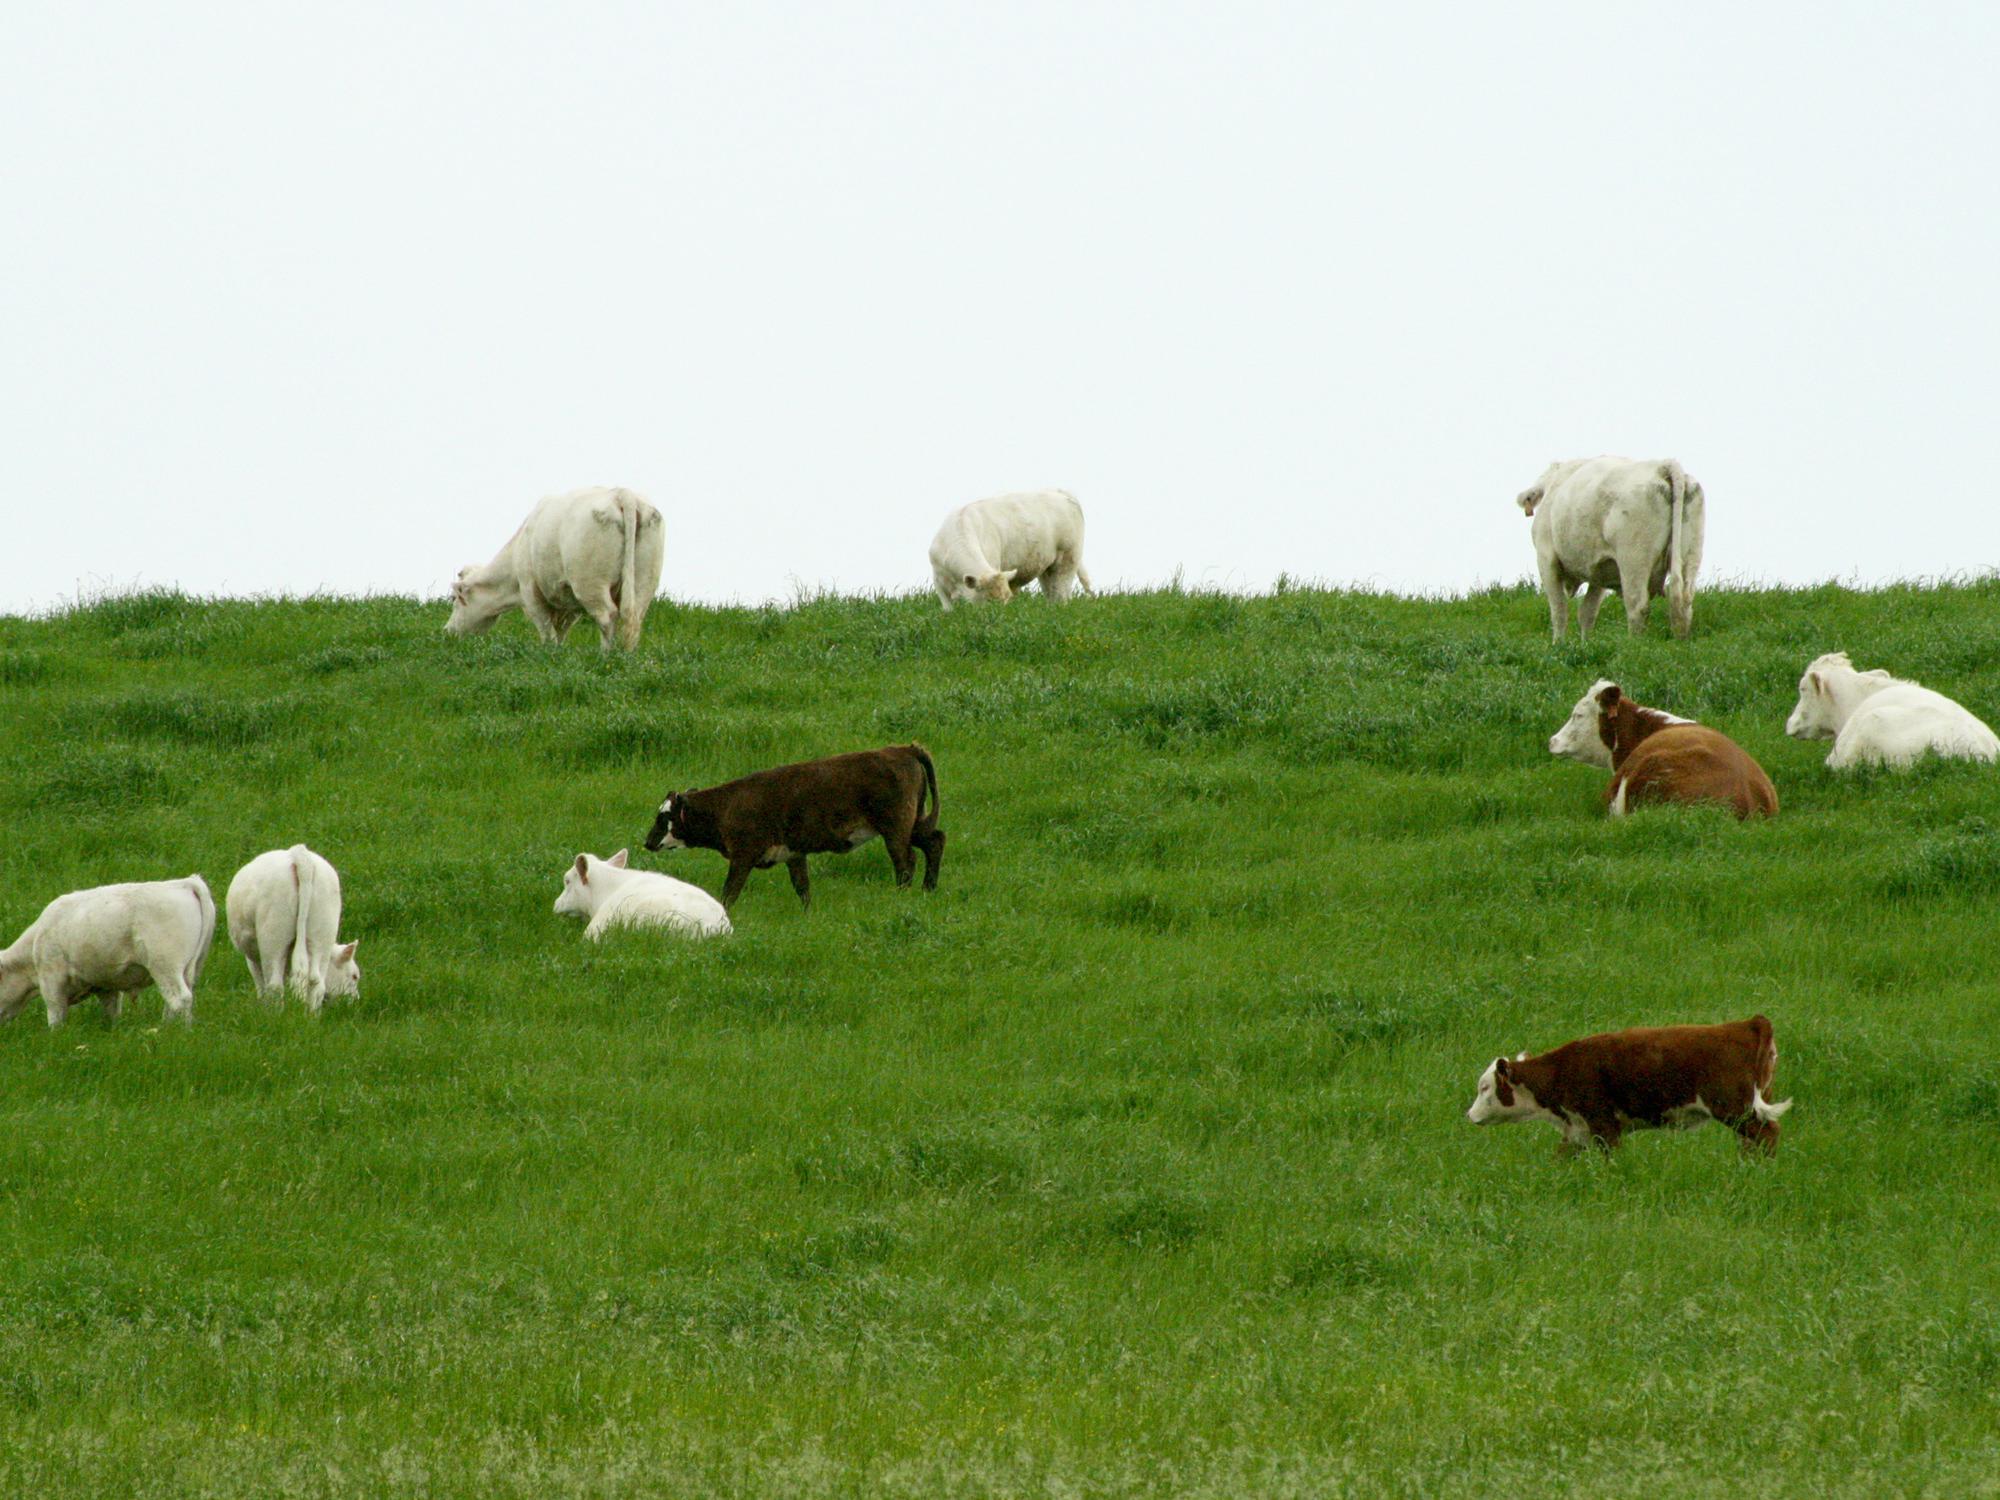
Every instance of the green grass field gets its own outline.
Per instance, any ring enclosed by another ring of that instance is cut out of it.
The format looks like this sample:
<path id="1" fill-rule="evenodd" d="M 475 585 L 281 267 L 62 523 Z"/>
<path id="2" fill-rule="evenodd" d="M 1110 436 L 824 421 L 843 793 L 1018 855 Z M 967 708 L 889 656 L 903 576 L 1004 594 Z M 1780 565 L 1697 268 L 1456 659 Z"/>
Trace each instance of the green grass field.
<path id="1" fill-rule="evenodd" d="M 1961 1496 L 2000 1490 L 2000 773 L 1966 765 L 1837 780 L 1781 727 L 1808 658 L 1841 647 L 2000 718 L 2000 580 L 1944 588 L 1705 592 L 1690 644 L 1622 630 L 1551 648 L 1542 603 L 1523 587 L 1434 602 L 1296 589 L 1257 599 L 1169 592 L 941 614 L 928 599 L 813 600 L 785 610 L 657 606 L 633 658 L 538 646 L 517 616 L 484 640 L 445 639 L 443 605 L 402 599 L 211 602 L 153 593 L 0 626 L 0 943 L 70 888 L 201 871 L 218 896 L 250 855 L 304 839 L 339 866 L 364 977 L 360 1005 L 267 1010 L 220 929 L 188 1029 L 163 1027 L 155 991 L 111 1025 L 90 1005 L 50 1033 L 33 1005 L 0 1041 L 0 1496 L 1216 1495 Z M 814 863 L 815 909 L 803 915 L 781 869 L 754 875 L 725 941 L 629 934 L 595 947 L 551 910 L 566 860 L 586 848 L 721 888 L 719 856 L 637 852 L 661 795 L 784 761 L 917 738 L 937 757 L 948 846 L 938 892 L 898 891 L 880 845 Z M 1734 1018 L 1764 1011 L 1781 1043 L 1776 1096 L 1796 1098 L 1776 1160 L 1742 1161 L 1728 1131 L 1637 1135 L 1614 1156 L 1558 1161 L 1548 1126 L 1473 1128 L 1463 1114 L 1491 1057 L 1617 1026 Z M 1733 734 L 1773 775 L 1784 811 L 1765 826 L 1682 809 L 1604 821 L 1601 773 L 1548 757 L 1544 742 L 1596 676 Z"/>

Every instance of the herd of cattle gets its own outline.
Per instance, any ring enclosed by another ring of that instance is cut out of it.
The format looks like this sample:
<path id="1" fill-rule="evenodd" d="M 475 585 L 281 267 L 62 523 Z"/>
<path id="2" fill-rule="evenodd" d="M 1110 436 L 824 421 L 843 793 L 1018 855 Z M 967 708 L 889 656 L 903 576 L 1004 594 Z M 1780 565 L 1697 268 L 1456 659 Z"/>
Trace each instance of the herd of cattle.
<path id="1" fill-rule="evenodd" d="M 807 858 L 883 839 L 899 886 L 908 886 L 921 852 L 926 890 L 936 888 L 944 844 L 935 764 L 913 743 L 769 769 L 715 787 L 672 793 L 659 806 L 646 849 L 712 849 L 728 861 L 721 900 L 687 881 L 628 867 L 628 854 L 579 854 L 565 873 L 555 912 L 585 918 L 591 940 L 614 927 L 653 927 L 698 937 L 730 933 L 729 911 L 752 871 L 784 863 L 802 904 L 811 904 Z M 1468 1117 L 1475 1122 L 1546 1119 L 1561 1127 L 1566 1151 L 1592 1142 L 1611 1148 L 1626 1131 L 1724 1121 L 1750 1149 L 1774 1151 L 1784 1104 L 1767 1100 L 1777 1054 L 1770 1021 L 1760 1015 L 1741 1023 L 1644 1029 L 1586 1037 L 1537 1056 L 1498 1057 L 1485 1070 Z M 1516 501 L 1528 516 L 1556 640 L 1578 589 L 1577 628 L 1589 632 L 1606 591 L 1620 592 L 1631 631 L 1643 630 L 1652 598 L 1666 597 L 1674 634 L 1688 636 L 1704 535 L 1705 493 L 1676 462 L 1601 458 L 1554 463 Z M 519 608 L 544 640 L 557 642 L 586 614 L 599 629 L 601 649 L 636 647 L 663 568 L 664 526 L 658 510 L 626 489 L 595 488 L 543 499 L 491 561 L 462 568 L 454 583 L 447 632 L 476 635 Z M 191 1022 L 193 995 L 216 928 L 216 905 L 201 875 L 99 887 L 58 896 L 0 957 L 0 1020 L 11 1019 L 39 990 L 51 1027 L 93 995 L 114 1018 L 125 995 L 155 984 L 171 1017 Z M 1776 815 L 1778 794 L 1757 761 L 1720 731 L 1633 701 L 1615 681 L 1596 681 L 1549 743 L 1549 752 L 1611 771 L 1603 802 L 1612 817 L 1649 802 L 1720 803 L 1742 818 Z M 301 843 L 257 856 L 238 872 L 226 892 L 227 930 L 263 999 L 294 991 L 315 1014 L 328 996 L 358 996 L 357 943 L 337 941 L 342 892 L 334 866 Z M 2000 754 L 1994 730 L 1949 697 L 1830 652 L 1807 666 L 1786 733 L 1833 740 L 1828 767 L 1908 767 L 1926 755 L 1993 762 Z M 960 507 L 947 516 L 929 548 L 934 590 L 944 611 L 966 601 L 1004 602 L 1031 581 L 1058 602 L 1092 585 L 1083 564 L 1084 513 L 1073 494 L 1055 490 L 997 496 Z"/>

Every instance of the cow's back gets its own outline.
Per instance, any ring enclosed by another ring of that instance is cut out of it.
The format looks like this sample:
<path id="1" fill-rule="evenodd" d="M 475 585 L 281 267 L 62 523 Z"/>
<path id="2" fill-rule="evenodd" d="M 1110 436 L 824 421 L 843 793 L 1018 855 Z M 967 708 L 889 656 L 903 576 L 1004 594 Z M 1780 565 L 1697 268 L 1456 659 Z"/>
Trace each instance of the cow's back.
<path id="1" fill-rule="evenodd" d="M 1779 807 L 1775 789 L 1760 765 L 1730 738 L 1703 725 L 1687 724 L 1661 729 L 1641 741 L 1619 766 L 1606 793 L 1606 802 L 1617 803 L 1622 792 L 1624 805 L 1653 801 L 1726 804 L 1741 818 L 1775 815 Z"/>
<path id="2" fill-rule="evenodd" d="M 1878 762 L 1896 766 L 1909 765 L 1926 754 L 1991 761 L 2000 755 L 2000 741 L 1989 726 L 1956 701 L 1914 682 L 1899 681 L 1867 698 L 1856 710 L 1838 736 L 1828 763 L 1836 766 Z"/>
<path id="3" fill-rule="evenodd" d="M 1042 572 L 1064 554 L 1080 549 L 1082 522 L 1080 504 L 1068 492 L 1054 490 L 1008 494 L 973 502 L 957 513 L 964 533 L 974 540 L 987 562 L 997 570 L 1024 569 L 1024 576 Z"/>
<path id="4" fill-rule="evenodd" d="M 1760 1015 L 1739 1022 L 1632 1029 L 1582 1038 L 1546 1054 L 1564 1095 L 1611 1109 L 1634 1122 L 1655 1125 L 1698 1100 L 1722 1118 L 1749 1112 L 1752 1087 L 1769 1087 L 1776 1057 L 1770 1021 Z"/>
<path id="5" fill-rule="evenodd" d="M 623 559 L 624 519 L 620 499 L 627 493 L 611 487 L 595 487 L 543 498 L 524 524 L 517 552 L 524 575 L 549 598 L 561 598 L 593 583 L 611 584 L 619 578 Z M 664 537 L 656 509 L 632 495 L 655 540 Z M 644 539 L 648 527 L 642 524 L 641 534 Z"/>
<path id="6" fill-rule="evenodd" d="M 1600 566 L 1611 565 L 1628 544 L 1664 549 L 1670 536 L 1669 485 L 1660 462 L 1605 456 L 1563 464 L 1533 513 L 1532 535 L 1539 546 L 1580 577 L 1589 578 Z M 1615 568 L 1605 581 L 1616 583 Z"/>
<path id="7" fill-rule="evenodd" d="M 115 884 L 67 894 L 49 905 L 37 925 L 35 952 L 38 967 L 61 969 L 85 984 L 130 984 L 137 969 L 157 960 L 177 969 L 204 957 L 212 933 L 214 905 L 204 882 L 197 875 L 176 880 Z"/>

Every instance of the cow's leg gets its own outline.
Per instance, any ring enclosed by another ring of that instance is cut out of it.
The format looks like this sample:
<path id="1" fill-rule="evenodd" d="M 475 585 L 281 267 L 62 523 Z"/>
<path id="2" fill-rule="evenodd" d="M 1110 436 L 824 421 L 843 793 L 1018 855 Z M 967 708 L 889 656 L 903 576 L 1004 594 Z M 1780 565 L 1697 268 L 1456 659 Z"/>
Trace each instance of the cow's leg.
<path id="1" fill-rule="evenodd" d="M 915 858 L 912 848 L 912 830 L 893 825 L 884 828 L 882 836 L 895 872 L 896 883 L 899 888 L 910 886 L 914 872 Z"/>
<path id="2" fill-rule="evenodd" d="M 1636 563 L 1621 557 L 1619 561 L 1620 590 L 1628 621 L 1628 628 L 1631 634 L 1642 634 L 1646 627 L 1650 603 L 1651 559 Z"/>
<path id="3" fill-rule="evenodd" d="M 1553 557 L 1539 558 L 1539 568 L 1543 589 L 1549 605 L 1553 640 L 1560 642 L 1566 633 L 1571 589 L 1569 583 L 1562 576 L 1560 568 Z"/>
<path id="4" fill-rule="evenodd" d="M 521 588 L 521 599 L 523 612 L 542 641 L 559 643 L 567 628 L 566 623 L 560 624 L 558 614 L 530 583 Z"/>
<path id="5" fill-rule="evenodd" d="M 258 910 L 255 925 L 255 960 L 252 964 L 252 972 L 259 999 L 281 1001 L 288 983 L 290 962 L 296 939 L 296 911 L 282 911 L 277 903 L 269 903 Z"/>
<path id="6" fill-rule="evenodd" d="M 580 595 L 579 599 L 584 609 L 599 629 L 601 650 L 609 652 L 615 647 L 618 622 L 618 608 L 607 586 L 593 594 Z"/>
<path id="7" fill-rule="evenodd" d="M 1615 1117 L 1588 1121 L 1589 1140 L 1591 1144 L 1607 1152 L 1615 1150 L 1622 1136 L 1622 1127 Z"/>
<path id="8" fill-rule="evenodd" d="M 1041 587 L 1045 596 L 1058 602 L 1066 602 L 1072 597 L 1077 571 L 1075 559 L 1059 558 L 1041 577 Z"/>
<path id="9" fill-rule="evenodd" d="M 1733 1127 L 1740 1137 L 1742 1153 L 1746 1155 L 1760 1154 L 1772 1156 L 1776 1152 L 1780 1130 L 1779 1122 L 1760 1119 L 1753 1113 L 1734 1123 Z"/>
<path id="10" fill-rule="evenodd" d="M 61 1026 L 66 1019 L 71 1003 L 71 993 L 64 978 L 57 973 L 45 972 L 41 977 L 40 986 L 44 999 L 48 1024 L 51 1029 Z"/>
<path id="11" fill-rule="evenodd" d="M 945 842 L 945 833 L 940 829 L 933 829 L 927 834 L 920 836 L 915 840 L 925 855 L 925 872 L 923 887 L 926 891 L 935 890 Z"/>
<path id="12" fill-rule="evenodd" d="M 125 996 L 123 992 L 107 991 L 99 995 L 100 1005 L 107 1022 L 115 1022 L 121 1013 Z"/>
<path id="13" fill-rule="evenodd" d="M 739 895 L 756 863 L 756 854 L 747 854 L 740 856 L 731 856 L 721 900 L 726 910 L 732 906 Z"/>
<path id="14" fill-rule="evenodd" d="M 806 856 L 800 855 L 787 860 L 787 867 L 793 887 L 800 899 L 803 908 L 809 910 L 810 906 L 810 894 L 809 877 Z"/>
<path id="15" fill-rule="evenodd" d="M 193 993 L 182 974 L 177 971 L 154 972 L 152 976 L 165 1001 L 166 1019 L 181 1021 L 185 1024 L 192 1024 Z"/>
<path id="16" fill-rule="evenodd" d="M 1577 621 L 1580 636 L 1587 636 L 1594 625 L 1607 590 L 1602 586 L 1593 582 L 1589 584 L 1577 607 Z"/>

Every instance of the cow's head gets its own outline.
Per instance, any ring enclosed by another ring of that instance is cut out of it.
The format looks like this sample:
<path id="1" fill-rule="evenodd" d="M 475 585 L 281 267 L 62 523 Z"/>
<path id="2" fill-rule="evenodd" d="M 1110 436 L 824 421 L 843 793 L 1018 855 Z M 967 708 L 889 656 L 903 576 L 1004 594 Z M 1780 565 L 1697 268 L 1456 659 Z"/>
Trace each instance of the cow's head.
<path id="1" fill-rule="evenodd" d="M 1838 698 L 1831 685 L 1841 677 L 1856 675 L 1850 659 L 1844 651 L 1825 654 L 1814 660 L 1800 680 L 1798 701 L 1787 720 L 1786 731 L 1789 736 L 1802 739 L 1835 738 L 1844 722 Z"/>
<path id="2" fill-rule="evenodd" d="M 661 804 L 645 841 L 646 850 L 656 851 L 690 847 L 720 848 L 715 833 L 713 816 L 693 806 L 688 800 L 695 790 L 691 788 L 682 793 L 668 795 Z"/>
<path id="3" fill-rule="evenodd" d="M 451 590 L 452 610 L 445 627 L 447 633 L 455 635 L 483 634 L 492 628 L 502 610 L 497 591 L 490 585 L 477 582 L 472 577 L 477 565 L 466 565 L 456 577 Z"/>
<path id="4" fill-rule="evenodd" d="M 1517 495 L 1516 503 L 1528 517 L 1532 517 L 1537 507 L 1545 496 L 1549 485 L 1553 482 L 1557 472 L 1562 466 L 1560 462 L 1552 462 L 1534 484 Z"/>
<path id="5" fill-rule="evenodd" d="M 8 1014 L 37 988 L 37 974 L 32 960 L 25 956 L 12 960 L 4 953 L 0 953 L 0 1017 Z"/>
<path id="6" fill-rule="evenodd" d="M 358 997 L 360 973 L 355 957 L 359 940 L 340 945 L 335 948 L 328 966 L 325 986 L 327 995 L 334 997 Z"/>
<path id="7" fill-rule="evenodd" d="M 1549 740 L 1550 755 L 1571 759 L 1608 770 L 1613 768 L 1609 718 L 1616 710 L 1623 695 L 1619 685 L 1607 679 L 1600 679 L 1579 699 L 1567 721 Z"/>
<path id="8" fill-rule="evenodd" d="M 1020 568 L 987 572 L 983 574 L 964 573 L 955 581 L 953 598 L 958 602 L 1008 602 L 1013 594 L 1013 585 L 1019 578 Z"/>
<path id="9" fill-rule="evenodd" d="M 1467 1111 L 1467 1119 L 1477 1124 L 1523 1120 L 1533 1118 L 1544 1112 L 1536 1101 L 1531 1090 L 1514 1075 L 1511 1062 L 1503 1056 L 1495 1059 L 1480 1076 L 1474 1101 Z"/>
<path id="10" fill-rule="evenodd" d="M 599 893 L 593 886 L 593 879 L 601 882 L 603 870 L 607 867 L 621 869 L 627 866 L 628 852 L 622 849 L 607 860 L 587 853 L 580 853 L 565 873 L 563 891 L 554 904 L 554 910 L 557 914 L 589 917 L 594 912 Z"/>

